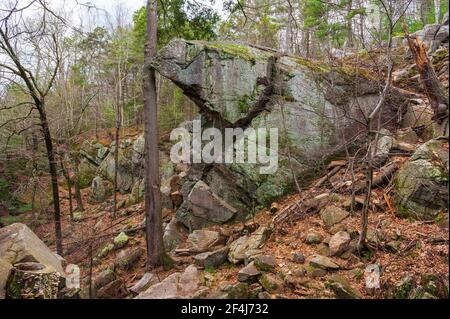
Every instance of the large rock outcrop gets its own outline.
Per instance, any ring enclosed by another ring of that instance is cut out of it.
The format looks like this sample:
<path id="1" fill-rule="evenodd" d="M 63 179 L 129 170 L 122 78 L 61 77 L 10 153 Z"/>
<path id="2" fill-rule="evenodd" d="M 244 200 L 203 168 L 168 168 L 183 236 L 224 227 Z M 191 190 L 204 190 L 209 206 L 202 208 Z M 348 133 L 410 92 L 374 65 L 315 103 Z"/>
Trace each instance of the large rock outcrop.
<path id="1" fill-rule="evenodd" d="M 47 297 L 55 295 L 54 288 L 54 278 L 64 277 L 66 276 L 60 260 L 26 225 L 19 223 L 15 223 L 0 229 L 0 297 L 4 297 L 7 283 L 9 277 L 14 273 L 16 279 L 27 270 L 19 267 L 19 265 L 23 265 L 29 263 L 40 265 L 39 269 L 27 269 L 37 276 L 39 280 L 33 281 L 33 285 L 40 283 L 44 285 L 48 284 L 52 287 L 41 287 L 43 290 L 50 289 L 51 293 L 35 297 Z M 24 287 L 17 287 L 17 292 L 22 291 L 29 291 Z M 30 277 L 29 271 L 27 276 Z M 51 281 L 46 279 L 52 278 Z M 16 269 L 17 265 L 20 269 Z M 33 289 L 38 288 L 33 286 Z"/>
<path id="2" fill-rule="evenodd" d="M 275 199 L 287 193 L 293 186 L 293 171 L 301 180 L 306 171 L 317 164 L 317 160 L 327 154 L 332 154 L 344 135 L 347 140 L 365 129 L 359 122 L 376 106 L 379 96 L 379 83 L 368 71 L 344 67 L 336 67 L 291 56 L 282 55 L 272 50 L 233 43 L 216 43 L 175 39 L 163 48 L 152 62 L 157 71 L 175 83 L 199 107 L 204 127 L 213 126 L 220 129 L 229 128 L 277 128 L 279 133 L 279 163 L 277 173 L 270 175 L 260 175 L 257 164 L 232 164 L 196 165 L 194 173 L 188 174 L 181 189 L 184 201 L 177 213 L 177 217 L 187 227 L 194 229 L 219 222 L 207 219 L 200 223 L 190 223 L 196 218 L 189 200 L 190 191 L 199 180 L 203 181 L 224 201 L 237 211 L 233 219 L 242 220 L 248 218 L 258 205 L 269 205 Z M 382 121 L 390 128 L 397 126 L 396 119 L 406 111 L 411 96 L 396 90 L 388 95 L 382 114 Z M 225 211 L 224 219 L 228 219 L 230 210 Z M 289 161 L 286 150 L 292 155 Z"/>
<path id="3" fill-rule="evenodd" d="M 448 173 L 449 169 L 448 138 L 443 137 L 430 140 L 420 146 L 409 160 L 403 166 L 397 174 L 394 181 L 395 201 L 399 215 L 405 217 L 422 220 L 432 220 L 438 218 L 443 218 L 448 220 L 448 207 L 449 203 L 448 196 Z"/>

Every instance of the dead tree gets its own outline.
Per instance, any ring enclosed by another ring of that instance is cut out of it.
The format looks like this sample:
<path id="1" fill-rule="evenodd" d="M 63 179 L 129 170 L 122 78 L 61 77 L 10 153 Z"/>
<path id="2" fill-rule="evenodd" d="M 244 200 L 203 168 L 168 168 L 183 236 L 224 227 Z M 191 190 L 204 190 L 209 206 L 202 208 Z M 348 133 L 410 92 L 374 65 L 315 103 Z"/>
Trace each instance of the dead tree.
<path id="1" fill-rule="evenodd" d="M 433 119 L 441 128 L 440 134 L 444 135 L 448 134 L 445 127 L 448 123 L 449 109 L 449 99 L 448 95 L 442 86 L 435 72 L 432 64 L 427 54 L 427 50 L 425 45 L 417 36 L 414 40 L 409 36 L 407 26 L 403 23 L 403 29 L 407 38 L 410 50 L 415 61 L 416 67 L 420 76 L 424 89 L 433 111 L 434 112 Z"/>
<path id="2" fill-rule="evenodd" d="M 155 75 L 155 70 L 151 65 L 152 58 L 156 55 L 157 33 L 157 0 L 147 0 L 147 22 L 143 79 L 144 112 L 145 142 L 145 167 L 146 171 L 145 178 L 145 206 L 147 250 L 147 267 L 150 268 L 162 265 L 163 261 L 164 251 L 162 236 L 162 225 L 160 195 L 158 133 L 157 97 Z"/>

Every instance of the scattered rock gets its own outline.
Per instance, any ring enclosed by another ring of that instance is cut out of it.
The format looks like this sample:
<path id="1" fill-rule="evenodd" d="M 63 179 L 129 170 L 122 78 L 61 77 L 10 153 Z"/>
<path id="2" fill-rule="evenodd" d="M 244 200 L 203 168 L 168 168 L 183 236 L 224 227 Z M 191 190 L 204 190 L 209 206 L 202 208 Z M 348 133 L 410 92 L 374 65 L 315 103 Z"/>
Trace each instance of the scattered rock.
<path id="1" fill-rule="evenodd" d="M 326 207 L 322 210 L 320 214 L 325 226 L 325 227 L 329 228 L 335 224 L 340 222 L 346 218 L 349 214 L 348 212 L 336 206 L 332 205 Z"/>
<path id="2" fill-rule="evenodd" d="M 189 249 L 193 252 L 204 252 L 209 250 L 213 247 L 221 244 L 221 237 L 219 232 L 207 230 L 195 230 L 187 237 L 187 242 Z"/>
<path id="3" fill-rule="evenodd" d="M 419 138 L 416 133 L 411 127 L 407 127 L 407 128 L 400 129 L 396 131 L 395 136 L 395 142 L 396 144 L 401 143 L 411 144 L 415 144 L 419 142 Z"/>
<path id="4" fill-rule="evenodd" d="M 331 259 L 327 257 L 319 255 L 317 255 L 313 257 L 309 263 L 310 265 L 314 267 L 319 268 L 326 270 L 335 270 L 339 269 L 339 265 L 337 264 Z"/>
<path id="5" fill-rule="evenodd" d="M 246 283 L 240 282 L 233 284 L 231 284 L 226 282 L 221 284 L 220 284 L 219 288 L 208 296 L 208 298 L 219 299 L 248 299 L 249 297 L 249 285 Z"/>
<path id="6" fill-rule="evenodd" d="M 236 264 L 245 260 L 247 251 L 257 249 L 265 242 L 268 237 L 270 230 L 266 227 L 260 226 L 256 231 L 249 235 L 242 236 L 230 244 L 230 251 L 228 255 L 229 262 Z"/>
<path id="7" fill-rule="evenodd" d="M 343 224 L 335 224 L 329 229 L 329 233 L 333 235 L 341 231 L 347 231 L 347 226 Z M 330 241 L 326 242 L 329 243 L 329 242 Z"/>
<path id="8" fill-rule="evenodd" d="M 376 264 L 369 264 L 365 269 L 364 273 L 365 283 L 365 288 L 370 292 L 372 292 L 377 289 L 380 289 L 380 269 L 378 265 Z"/>
<path id="9" fill-rule="evenodd" d="M 302 264 L 305 262 L 305 256 L 300 252 L 293 252 L 292 254 L 293 260 L 294 262 Z"/>
<path id="10" fill-rule="evenodd" d="M 326 286 L 334 291 L 335 294 L 338 299 L 358 299 L 362 298 L 361 294 L 356 288 L 351 286 L 347 279 L 341 276 L 337 275 L 334 275 L 330 277 L 329 276 Z"/>
<path id="11" fill-rule="evenodd" d="M 102 258 L 106 257 L 110 252 L 114 250 L 114 244 L 110 243 L 107 244 L 101 248 L 97 254 L 97 258 L 101 259 Z"/>
<path id="12" fill-rule="evenodd" d="M 197 268 L 193 265 L 191 265 L 182 273 L 177 272 L 170 275 L 161 282 L 154 285 L 139 294 L 135 299 L 168 299 L 189 298 L 193 298 L 197 294 L 200 289 L 203 289 Z"/>
<path id="13" fill-rule="evenodd" d="M 270 293 L 275 293 L 280 292 L 283 288 L 283 281 L 276 276 L 275 274 L 269 273 L 263 273 L 258 279 L 258 280 L 265 290 Z"/>
<path id="14" fill-rule="evenodd" d="M 274 270 L 276 265 L 276 261 L 274 256 L 269 255 L 258 255 L 254 257 L 253 262 L 257 269 L 261 271 L 269 272 Z"/>
<path id="15" fill-rule="evenodd" d="M 132 247 L 127 249 L 126 249 L 119 252 L 114 262 L 115 264 L 119 269 L 128 270 L 132 269 L 137 263 L 143 255 L 145 253 L 145 249 L 141 247 Z"/>
<path id="16" fill-rule="evenodd" d="M 373 157 L 375 162 L 377 166 L 380 166 L 384 164 L 388 158 L 390 150 L 391 150 L 394 144 L 394 139 L 391 132 L 387 130 L 382 128 L 380 131 L 377 144 L 375 148 L 374 145 L 372 149 L 373 151 Z"/>
<path id="17" fill-rule="evenodd" d="M 213 267 L 215 268 L 227 261 L 228 251 L 229 253 L 229 248 L 227 247 L 223 247 L 218 249 L 211 252 L 204 252 L 194 256 L 194 259 L 197 265 L 204 268 Z"/>
<path id="18" fill-rule="evenodd" d="M 319 254 L 325 256 L 330 256 L 330 249 L 327 243 L 322 243 L 316 247 L 318 248 L 316 249 Z"/>
<path id="19" fill-rule="evenodd" d="M 408 299 L 411 295 L 413 291 L 415 284 L 413 277 L 408 275 L 400 280 L 395 286 L 393 290 L 393 298 L 396 299 Z"/>
<path id="20" fill-rule="evenodd" d="M 265 291 L 261 292 L 258 295 L 258 299 L 272 299 L 272 298 L 271 294 Z"/>
<path id="21" fill-rule="evenodd" d="M 116 276 L 113 270 L 109 269 L 104 270 L 93 279 L 93 286 L 94 290 L 97 290 L 105 286 L 116 279 Z M 88 286 L 89 282 L 85 285 Z"/>
<path id="22" fill-rule="evenodd" d="M 311 244 L 318 244 L 322 241 L 323 237 L 319 233 L 313 232 L 309 232 L 306 236 L 305 243 L 310 245 Z"/>
<path id="23" fill-rule="evenodd" d="M 153 274 L 148 272 L 146 272 L 141 278 L 141 279 L 132 286 L 129 290 L 135 294 L 138 294 L 145 290 L 146 290 L 151 286 L 155 284 L 159 283 L 158 277 Z"/>
<path id="24" fill-rule="evenodd" d="M 264 252 L 260 249 L 251 249 L 247 251 L 246 250 L 245 255 L 244 264 L 246 265 L 253 261 L 254 260 L 256 256 L 264 254 L 262 253 Z"/>
<path id="25" fill-rule="evenodd" d="M 129 241 L 129 237 L 123 232 L 120 232 L 114 239 L 114 244 L 115 248 L 119 249 L 124 247 L 128 242 Z"/>
<path id="26" fill-rule="evenodd" d="M 4 299 L 6 295 L 6 286 L 8 278 L 13 267 L 10 263 L 2 259 L 0 259 L 0 299 Z"/>
<path id="27" fill-rule="evenodd" d="M 96 297 L 102 299 L 117 299 L 122 298 L 128 294 L 128 292 L 122 279 L 116 279 L 98 290 Z"/>
<path id="28" fill-rule="evenodd" d="M 257 278 L 261 273 L 255 266 L 253 261 L 246 266 L 239 271 L 237 275 L 237 277 L 238 281 L 243 282 L 253 282 L 257 280 Z"/>
<path id="29" fill-rule="evenodd" d="M 270 213 L 273 214 L 274 214 L 279 210 L 279 206 L 277 202 L 273 202 L 271 205 L 270 209 Z"/>
<path id="30" fill-rule="evenodd" d="M 69 289 L 80 289 L 80 269 L 77 265 L 73 264 L 69 264 L 66 268 L 65 271 L 67 275 L 66 280 L 66 288 Z"/>
<path id="31" fill-rule="evenodd" d="M 313 267 L 314 266 L 310 266 L 308 267 L 307 267 L 306 271 L 309 276 L 314 279 L 314 278 L 318 278 L 323 277 L 327 275 L 327 271 L 325 269 Z"/>
<path id="32" fill-rule="evenodd" d="M 390 252 L 395 253 L 399 252 L 401 249 L 401 242 L 399 241 L 394 240 L 392 241 L 387 242 L 385 246 Z"/>
<path id="33" fill-rule="evenodd" d="M 343 231 L 340 231 L 336 233 L 336 234 L 332 236 L 329 242 L 330 254 L 332 256 L 338 256 L 344 252 L 349 246 L 349 244 L 351 240 L 350 236 L 347 232 Z"/>

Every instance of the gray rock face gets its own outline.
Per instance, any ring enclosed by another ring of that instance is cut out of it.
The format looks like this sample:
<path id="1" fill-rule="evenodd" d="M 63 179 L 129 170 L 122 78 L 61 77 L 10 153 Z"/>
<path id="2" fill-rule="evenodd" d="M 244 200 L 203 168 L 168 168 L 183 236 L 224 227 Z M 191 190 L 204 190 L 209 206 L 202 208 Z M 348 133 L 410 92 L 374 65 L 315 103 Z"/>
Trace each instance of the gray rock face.
<path id="1" fill-rule="evenodd" d="M 221 224 L 227 222 L 236 214 L 237 210 L 222 199 L 203 181 L 198 181 L 194 186 L 188 196 L 188 206 L 192 213 L 190 222 L 193 228 L 201 228 L 209 224 Z M 189 227 L 191 225 L 185 225 Z"/>
<path id="2" fill-rule="evenodd" d="M 183 273 L 178 272 L 171 275 L 166 278 L 160 283 L 153 285 L 147 290 L 139 294 L 135 299 L 186 299 L 195 297 L 203 287 L 201 285 L 200 277 L 197 268 L 192 265 L 187 267 Z"/>
<path id="3" fill-rule="evenodd" d="M 448 139 L 444 138 L 433 139 L 420 146 L 409 160 L 404 164 L 395 177 L 394 182 L 394 200 L 397 207 L 397 211 L 400 216 L 423 220 L 435 219 L 442 214 L 442 219 L 449 213 L 444 211 L 448 208 L 448 172 L 449 166 L 448 143 Z"/>
<path id="4" fill-rule="evenodd" d="M 112 186 L 110 182 L 103 180 L 100 176 L 96 176 L 93 180 L 91 184 L 90 195 L 90 200 L 95 203 L 99 203 L 104 201 L 108 195 L 110 195 L 112 191 Z"/>
<path id="5" fill-rule="evenodd" d="M 27 294 L 33 298 L 56 298 L 56 294 L 58 290 L 58 282 L 61 277 L 66 277 L 61 261 L 26 225 L 19 223 L 15 223 L 0 229 L 0 298 L 5 298 L 6 294 L 6 286 L 9 278 L 20 286 L 11 298 L 25 298 Z M 31 265 L 40 266 L 35 269 L 30 268 Z M 22 265 L 20 270 L 18 265 Z"/>
<path id="6" fill-rule="evenodd" d="M 228 127 L 277 128 L 279 132 L 287 131 L 289 147 L 293 156 L 291 163 L 298 177 L 311 167 L 316 158 L 340 142 L 335 130 L 338 123 L 346 130 L 346 137 L 350 138 L 359 129 L 357 121 L 349 120 L 341 120 L 344 112 L 353 118 L 362 119 L 358 104 L 367 114 L 373 109 L 378 99 L 377 83 L 364 72 L 350 72 L 346 69 L 304 60 L 297 57 L 279 56 L 274 52 L 234 43 L 212 43 L 197 41 L 186 41 L 178 39 L 172 41 L 162 49 L 152 63 L 159 72 L 180 87 L 187 96 L 196 103 L 205 119 L 205 126 L 213 126 L 222 129 Z M 192 179 L 193 184 L 183 187 L 187 193 L 184 197 L 185 201 L 177 211 L 177 218 L 192 229 L 202 227 L 201 223 L 193 223 L 192 227 L 187 225 L 192 214 L 186 202 L 186 196 L 199 179 L 205 181 L 217 195 L 237 211 L 234 218 L 241 221 L 249 217 L 253 202 L 266 206 L 270 205 L 275 199 L 287 193 L 294 185 L 287 157 L 280 156 L 278 170 L 275 175 L 259 175 L 257 164 L 249 164 L 215 165 L 207 170 L 196 179 Z M 406 103 L 405 93 L 393 92 L 388 98 L 382 116 L 382 123 L 394 123 L 386 119 L 393 118 Z M 268 84 L 271 79 L 277 82 L 277 90 L 272 90 Z M 353 99 L 355 84 L 358 88 L 357 104 Z M 280 110 L 283 109 L 285 121 Z M 270 68 L 275 72 L 267 72 Z"/>
<path id="7" fill-rule="evenodd" d="M 130 192 L 134 183 L 133 176 L 133 168 L 131 162 L 127 157 L 128 153 L 130 152 L 126 149 L 119 148 L 118 161 L 117 166 L 117 188 L 121 193 L 125 193 Z M 101 176 L 112 182 L 114 181 L 116 168 L 115 166 L 114 153 L 110 152 L 106 158 L 101 163 L 98 171 Z"/>
<path id="8" fill-rule="evenodd" d="M 57 257 L 26 225 L 19 223 L 15 223 L 0 229 L 0 259 L 4 262 L 12 265 L 23 262 L 36 262 L 52 268 L 65 278 L 65 273 L 62 267 L 61 262 Z"/>
<path id="9" fill-rule="evenodd" d="M 166 251 L 170 252 L 171 251 L 177 248 L 178 245 L 186 239 L 187 235 L 187 231 L 185 230 L 183 225 L 174 218 L 172 218 L 172 219 L 167 225 L 165 228 L 163 236 L 163 240 Z"/>

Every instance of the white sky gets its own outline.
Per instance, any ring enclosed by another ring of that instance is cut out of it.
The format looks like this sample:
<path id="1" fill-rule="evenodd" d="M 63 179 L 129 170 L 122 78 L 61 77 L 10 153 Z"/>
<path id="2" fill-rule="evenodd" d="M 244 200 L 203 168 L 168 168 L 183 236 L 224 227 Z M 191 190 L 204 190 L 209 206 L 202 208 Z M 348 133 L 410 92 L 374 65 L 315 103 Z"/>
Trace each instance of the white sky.
<path id="1" fill-rule="evenodd" d="M 108 26 L 109 23 L 114 22 L 114 25 L 117 25 L 117 13 L 119 6 L 121 12 L 125 12 L 125 16 L 121 19 L 123 24 L 131 23 L 133 13 L 146 4 L 146 0 L 46 0 L 46 3 L 59 14 L 70 20 L 71 24 L 76 27 L 81 27 L 86 30 L 92 29 L 98 26 Z M 216 0 L 212 6 L 219 14 L 223 16 L 223 0 Z M 16 3 L 16 0 L 0 0 L 0 15 L 1 17 L 1 9 L 11 8 L 11 3 Z M 195 0 L 196 2 L 211 6 L 210 0 Z M 29 0 L 19 0 L 19 7 L 26 5 L 31 1 Z M 34 11 L 31 7 L 23 13 L 26 15 L 32 15 Z"/>
<path id="2" fill-rule="evenodd" d="M 96 24 L 107 14 L 114 16 L 116 10 L 119 6 L 125 8 L 128 23 L 131 21 L 132 14 L 146 4 L 146 0 L 47 0 L 53 8 L 63 8 L 64 11 L 68 12 L 73 20 L 72 22 L 77 25 L 81 22 L 84 26 L 89 28 L 89 16 L 96 17 Z M 216 0 L 212 7 L 222 14 L 223 4 L 223 0 Z M 203 3 L 206 5 L 211 6 L 209 1 L 203 0 L 195 0 L 199 3 Z M 93 8 L 88 11 L 88 7 L 92 7 Z"/>

